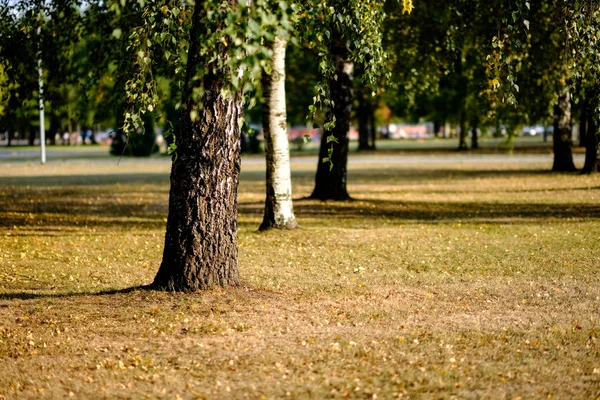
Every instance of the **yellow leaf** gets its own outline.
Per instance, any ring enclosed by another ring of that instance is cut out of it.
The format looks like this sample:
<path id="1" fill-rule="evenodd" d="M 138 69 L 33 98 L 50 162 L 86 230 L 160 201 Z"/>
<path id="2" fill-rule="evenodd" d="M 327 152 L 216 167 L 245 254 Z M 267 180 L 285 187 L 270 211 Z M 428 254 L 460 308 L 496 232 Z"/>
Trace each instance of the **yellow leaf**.
<path id="1" fill-rule="evenodd" d="M 414 7 L 413 4 L 412 0 L 403 0 L 403 13 L 411 13 Z"/>

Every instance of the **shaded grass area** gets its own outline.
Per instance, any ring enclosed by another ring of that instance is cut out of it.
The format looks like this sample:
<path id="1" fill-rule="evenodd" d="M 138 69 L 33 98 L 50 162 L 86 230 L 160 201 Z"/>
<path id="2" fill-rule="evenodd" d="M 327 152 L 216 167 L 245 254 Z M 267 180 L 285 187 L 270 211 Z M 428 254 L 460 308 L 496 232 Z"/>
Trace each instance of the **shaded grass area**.
<path id="1" fill-rule="evenodd" d="M 0 376 L 0 396 L 26 398 L 178 398 L 467 398 L 596 398 L 600 392 L 600 177 L 546 173 L 548 165 L 460 164 L 441 165 L 390 163 L 378 168 L 360 161 L 351 168 L 349 180 L 353 201 L 339 203 L 299 200 L 294 204 L 301 231 L 255 233 L 262 216 L 264 173 L 260 165 L 244 165 L 240 193 L 240 267 L 244 287 L 191 294 L 170 294 L 144 290 L 143 285 L 151 282 L 160 262 L 168 195 L 168 166 L 163 164 L 85 165 L 5 168 L 0 183 L 0 353 L 4 372 Z M 314 165 L 293 164 L 294 195 L 300 199 L 311 193 Z"/>

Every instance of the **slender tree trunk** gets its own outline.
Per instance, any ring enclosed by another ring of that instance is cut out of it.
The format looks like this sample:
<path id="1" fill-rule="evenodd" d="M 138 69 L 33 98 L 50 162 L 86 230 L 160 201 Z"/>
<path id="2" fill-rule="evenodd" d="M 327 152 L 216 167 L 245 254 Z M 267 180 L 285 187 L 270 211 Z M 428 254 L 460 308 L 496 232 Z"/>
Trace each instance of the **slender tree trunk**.
<path id="1" fill-rule="evenodd" d="M 358 126 L 359 142 L 358 149 L 359 151 L 370 150 L 369 139 L 370 134 L 369 131 L 369 125 L 370 107 L 363 91 L 359 91 L 357 98 L 358 98 L 358 110 L 357 108 Z"/>
<path id="2" fill-rule="evenodd" d="M 263 74 L 264 102 L 262 112 L 262 121 L 265 141 L 266 171 L 266 197 L 263 221 L 259 228 L 261 231 L 273 228 L 286 229 L 293 229 L 298 227 L 293 210 L 291 176 L 289 153 L 289 144 L 287 135 L 285 76 L 285 56 L 287 41 L 275 37 L 273 45 L 273 72 L 269 75 Z"/>
<path id="3" fill-rule="evenodd" d="M 370 141 L 369 146 L 371 150 L 375 150 L 376 148 L 376 144 L 377 126 L 376 121 L 375 112 L 377 109 L 377 102 L 374 98 L 370 105 L 369 109 L 370 113 L 369 112 L 370 131 L 369 129 L 370 137 Z"/>
<path id="4" fill-rule="evenodd" d="M 437 119 L 433 121 L 434 129 L 433 127 L 434 133 L 434 137 L 438 138 L 439 136 L 440 138 L 441 128 L 441 122 Z"/>
<path id="5" fill-rule="evenodd" d="M 7 147 L 10 147 L 12 144 L 12 138 L 14 134 L 14 131 L 12 127 L 10 127 L 7 132 Z"/>
<path id="6" fill-rule="evenodd" d="M 330 50 L 335 63 L 337 80 L 333 79 L 329 82 L 330 97 L 334 104 L 327 119 L 334 116 L 336 121 L 333 129 L 324 132 L 321 139 L 318 167 L 315 180 L 315 187 L 310 197 L 323 200 L 343 200 L 350 199 L 347 188 L 348 135 L 353 95 L 353 64 L 349 59 L 350 54 L 346 42 L 338 38 L 333 40 Z M 327 138 L 330 134 L 337 139 L 338 143 L 327 143 Z M 323 159 L 327 157 L 331 148 L 331 156 L 332 168 L 330 163 L 323 163 Z"/>
<path id="7" fill-rule="evenodd" d="M 31 127 L 31 125 L 27 124 L 26 129 L 27 134 L 28 138 L 28 144 L 29 146 L 33 146 L 35 143 L 36 134 L 36 130 Z"/>
<path id="8" fill-rule="evenodd" d="M 600 150 L 598 146 L 598 127 L 594 116 L 593 114 L 589 116 L 588 129 L 586 137 L 585 145 L 586 149 L 585 162 L 584 166 L 581 172 L 583 174 L 590 174 L 596 172 L 600 172 Z"/>
<path id="9" fill-rule="evenodd" d="M 90 138 L 92 146 L 93 145 L 97 145 L 96 137 L 97 129 L 95 125 L 92 125 L 91 128 L 91 138 Z"/>
<path id="10" fill-rule="evenodd" d="M 581 174 L 589 174 L 597 172 L 600 172 L 600 149 L 599 145 L 600 133 L 598 129 L 598 116 L 596 115 L 596 111 L 598 103 L 598 96 L 600 92 L 600 80 L 595 88 L 587 92 L 585 101 L 583 105 L 582 116 L 586 116 L 586 120 L 581 119 L 581 125 L 586 125 L 585 145 L 586 149 L 585 162 Z"/>
<path id="11" fill-rule="evenodd" d="M 471 132 L 472 130 L 471 147 L 473 149 L 477 149 L 479 148 L 478 141 L 478 124 L 479 123 L 475 122 L 472 127 Z"/>
<path id="12" fill-rule="evenodd" d="M 68 143 L 69 145 L 73 145 L 72 140 L 73 126 L 71 118 L 69 118 L 68 121 L 68 132 L 69 136 Z"/>
<path id="13" fill-rule="evenodd" d="M 461 111 L 460 120 L 460 124 L 459 145 L 458 150 L 467 150 L 468 148 L 466 140 L 467 136 L 468 136 L 467 123 L 464 111 Z"/>
<path id="14" fill-rule="evenodd" d="M 587 142 L 586 140 L 587 136 L 588 126 L 588 119 L 589 121 L 588 114 L 589 104 L 590 102 L 588 98 L 585 98 L 581 103 L 581 111 L 579 123 L 579 147 L 585 147 Z"/>
<path id="15" fill-rule="evenodd" d="M 202 108 L 198 107 L 192 96 L 193 78 L 199 68 L 206 68 L 208 60 L 203 58 L 199 50 L 199 39 L 204 33 L 205 26 L 201 23 L 205 12 L 201 3 L 197 3 L 194 9 L 185 87 L 182 100 L 183 107 L 180 118 L 179 133 L 176 139 L 177 155 L 172 166 L 168 216 L 162 262 L 153 284 L 154 288 L 176 291 L 191 291 L 210 288 L 215 285 L 228 286 L 239 285 L 237 237 L 237 197 L 240 167 L 239 121 L 242 115 L 242 99 L 240 93 L 233 93 L 227 96 L 222 93 L 229 73 L 225 71 L 210 72 L 203 78 L 204 94 L 200 100 Z M 198 110 L 199 118 L 192 120 L 190 113 L 192 109 Z M 226 57 L 223 49 L 220 57 Z"/>
<path id="16" fill-rule="evenodd" d="M 56 115 L 52 114 L 50 117 L 50 128 L 48 138 L 50 142 L 51 145 L 57 145 L 56 136 L 60 136 L 61 124 L 60 118 Z"/>
<path id="17" fill-rule="evenodd" d="M 472 119 L 471 124 L 471 134 L 472 132 L 471 141 L 471 149 L 477 149 L 479 148 L 478 141 L 478 137 L 479 117 L 475 115 Z"/>
<path id="18" fill-rule="evenodd" d="M 554 162 L 552 170 L 558 172 L 566 172 L 577 171 L 573 161 L 572 147 L 571 114 L 570 92 L 568 86 L 565 86 L 554 109 L 554 127 L 553 138 Z"/>

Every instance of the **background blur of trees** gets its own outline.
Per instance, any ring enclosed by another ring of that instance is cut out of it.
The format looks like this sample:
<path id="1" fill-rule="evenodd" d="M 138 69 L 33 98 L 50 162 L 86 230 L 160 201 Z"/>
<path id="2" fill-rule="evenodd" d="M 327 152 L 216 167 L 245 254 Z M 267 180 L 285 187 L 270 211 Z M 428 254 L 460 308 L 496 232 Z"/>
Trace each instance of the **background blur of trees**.
<path id="1" fill-rule="evenodd" d="M 518 2 L 511 0 L 477 1 L 450 0 L 442 4 L 429 0 L 419 0 L 411 14 L 403 14 L 401 4 L 387 1 L 383 40 L 389 55 L 387 61 L 391 79 L 383 79 L 376 94 L 359 79 L 355 79 L 352 124 L 359 132 L 359 150 L 374 149 L 376 140 L 386 137 L 391 122 L 430 122 L 432 134 L 438 137 L 454 136 L 460 138 L 459 149 L 477 148 L 480 135 L 506 135 L 508 145 L 517 134 L 535 132 L 553 139 L 556 171 L 574 170 L 571 149 L 572 144 L 589 147 L 585 172 L 598 170 L 597 141 L 598 91 L 598 19 L 598 2 L 594 0 L 575 1 L 553 0 Z M 127 53 L 128 38 L 135 27 L 140 25 L 142 9 L 138 2 L 125 2 L 120 14 L 111 12 L 111 1 L 9 1 L 0 2 L 0 133 L 3 145 L 34 144 L 39 136 L 37 65 L 41 56 L 45 90 L 47 144 L 93 143 L 111 137 L 113 154 L 149 155 L 156 150 L 155 132 L 176 131 L 180 94 L 173 66 L 163 56 L 153 70 L 161 106 L 144 116 L 144 129 L 128 140 L 120 129 L 126 109 L 123 80 L 136 57 Z M 288 47 L 286 63 L 287 117 L 289 127 L 306 126 L 307 110 L 313 102 L 313 89 L 319 78 L 318 58 L 312 45 L 301 39 Z M 260 104 L 246 112 L 249 125 L 260 128 Z M 355 65 L 355 77 L 360 78 L 362 65 Z M 573 144 L 572 127 L 578 132 L 578 140 Z M 190 19 L 190 13 L 181 13 L 180 19 Z"/>

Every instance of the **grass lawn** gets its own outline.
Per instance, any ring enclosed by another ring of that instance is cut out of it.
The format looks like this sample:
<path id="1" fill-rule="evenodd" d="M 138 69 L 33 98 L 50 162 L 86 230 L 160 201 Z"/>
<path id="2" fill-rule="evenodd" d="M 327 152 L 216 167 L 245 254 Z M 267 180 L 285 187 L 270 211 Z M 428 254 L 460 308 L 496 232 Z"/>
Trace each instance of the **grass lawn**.
<path id="1" fill-rule="evenodd" d="M 0 398 L 208 398 L 212 399 L 335 398 L 514 398 L 600 399 L 600 177 L 548 173 L 549 164 L 456 161 L 445 163 L 374 163 L 359 158 L 350 168 L 349 189 L 356 201 L 335 203 L 299 200 L 294 203 L 300 231 L 255 233 L 263 214 L 264 166 L 256 161 L 243 164 L 239 203 L 240 270 L 244 287 L 190 294 L 143 291 L 135 288 L 151 282 L 160 262 L 167 208 L 168 162 L 104 164 L 2 165 L 0 191 Z M 310 195 L 315 165 L 301 161 L 293 164 L 295 198 Z"/>

